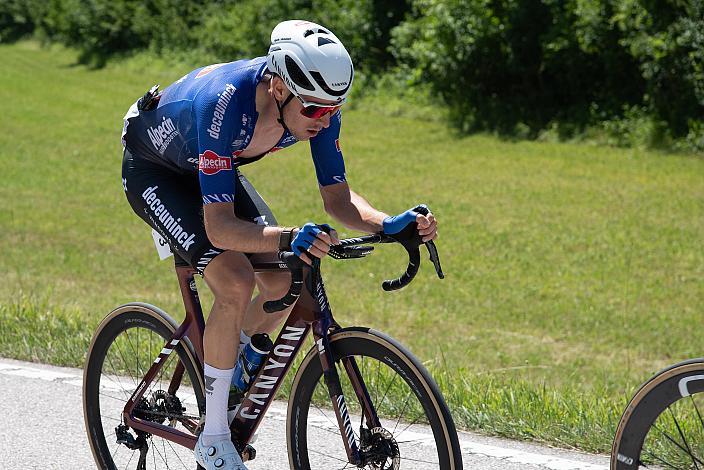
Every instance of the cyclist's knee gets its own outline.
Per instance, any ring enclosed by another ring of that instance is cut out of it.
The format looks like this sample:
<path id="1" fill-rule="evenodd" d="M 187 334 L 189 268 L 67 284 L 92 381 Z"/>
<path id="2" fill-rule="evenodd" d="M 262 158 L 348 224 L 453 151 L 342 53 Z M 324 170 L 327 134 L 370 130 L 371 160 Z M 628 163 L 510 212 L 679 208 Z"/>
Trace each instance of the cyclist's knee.
<path id="1" fill-rule="evenodd" d="M 227 251 L 216 257 L 207 267 L 204 274 L 204 279 L 213 293 L 216 301 L 221 302 L 236 302 L 249 301 L 256 283 L 253 269 L 246 256 L 241 253 Z"/>
<path id="2" fill-rule="evenodd" d="M 284 296 L 289 290 L 291 282 L 291 275 L 287 272 L 283 272 L 279 273 L 257 273 L 257 285 L 260 292 L 263 297 L 268 300 L 278 299 Z"/>

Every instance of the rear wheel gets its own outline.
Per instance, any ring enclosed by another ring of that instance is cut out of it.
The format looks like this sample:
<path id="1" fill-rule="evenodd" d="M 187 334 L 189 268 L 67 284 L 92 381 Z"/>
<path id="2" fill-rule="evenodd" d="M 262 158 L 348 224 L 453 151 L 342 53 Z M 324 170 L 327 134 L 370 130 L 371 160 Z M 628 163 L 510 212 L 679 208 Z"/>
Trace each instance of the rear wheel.
<path id="1" fill-rule="evenodd" d="M 612 450 L 611 470 L 661 469 L 704 469 L 704 359 L 694 359 L 674 365 L 657 374 L 644 384 L 635 395 L 624 412 L 617 429 Z"/>
<path id="2" fill-rule="evenodd" d="M 97 466 L 102 469 L 195 469 L 196 465 L 192 451 L 168 440 L 129 428 L 123 422 L 122 413 L 126 403 L 178 326 L 170 317 L 155 307 L 144 304 L 128 304 L 110 313 L 98 327 L 90 346 L 84 371 L 83 398 L 85 424 L 90 444 Z M 182 340 L 167 359 L 156 378 L 150 383 L 134 413 L 137 417 L 170 426 L 187 433 L 194 433 L 204 409 L 203 385 L 196 358 L 190 344 Z M 174 395 L 168 392 L 170 382 L 179 364 L 186 370 Z"/>
<path id="3" fill-rule="evenodd" d="M 331 337 L 334 359 L 353 427 L 354 438 L 363 455 L 363 468 L 378 470 L 390 470 L 399 468 L 457 470 L 462 468 L 461 453 L 455 426 L 439 389 L 423 366 L 397 342 L 375 330 L 349 329 L 334 333 Z M 323 377 L 316 347 L 306 357 L 294 381 L 288 409 L 287 435 L 290 467 L 297 470 L 345 468 L 353 467 L 348 461 L 343 439 L 334 412 L 330 408 L 330 397 Z M 344 361 L 350 358 L 354 359 L 372 402 L 381 422 L 381 426 L 375 426 L 366 419 L 361 405 L 353 389 Z M 323 445 L 326 440 L 331 446 Z"/>

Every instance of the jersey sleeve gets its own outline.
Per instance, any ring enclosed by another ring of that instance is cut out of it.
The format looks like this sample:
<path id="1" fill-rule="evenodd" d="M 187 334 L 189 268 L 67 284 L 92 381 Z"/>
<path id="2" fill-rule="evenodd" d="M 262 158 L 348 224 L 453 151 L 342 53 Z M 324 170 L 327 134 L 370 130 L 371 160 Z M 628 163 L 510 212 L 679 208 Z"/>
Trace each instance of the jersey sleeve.
<path id="1" fill-rule="evenodd" d="M 199 158 L 199 179 L 204 205 L 217 202 L 234 202 L 235 176 L 231 152 L 231 145 L 235 134 L 241 132 L 241 120 L 236 118 L 240 114 L 238 108 L 238 95 L 237 88 L 232 84 L 219 82 L 207 90 L 203 90 L 196 98 L 194 102 L 198 140 Z"/>
<path id="2" fill-rule="evenodd" d="M 340 148 L 339 139 L 341 124 L 341 113 L 339 109 L 330 119 L 330 125 L 322 130 L 314 137 L 310 140 L 311 152 L 315 168 L 318 181 L 321 186 L 326 186 L 346 182 L 346 176 L 343 155 Z"/>

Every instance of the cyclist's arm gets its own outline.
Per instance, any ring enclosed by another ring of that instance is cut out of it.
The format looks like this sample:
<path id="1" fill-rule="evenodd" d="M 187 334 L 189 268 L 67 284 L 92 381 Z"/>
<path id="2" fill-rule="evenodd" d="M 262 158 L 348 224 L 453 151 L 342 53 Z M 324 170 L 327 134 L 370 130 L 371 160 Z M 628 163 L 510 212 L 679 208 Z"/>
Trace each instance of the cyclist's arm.
<path id="1" fill-rule="evenodd" d="M 283 228 L 262 226 L 234 217 L 234 203 L 212 203 L 204 206 L 204 218 L 206 232 L 211 243 L 218 248 L 248 253 L 274 252 L 278 250 L 279 236 Z"/>
<path id="2" fill-rule="evenodd" d="M 321 186 L 320 190 L 326 212 L 346 227 L 350 229 L 356 230 L 368 233 L 375 233 L 382 230 L 382 222 L 388 215 L 376 209 L 365 199 L 350 189 L 346 182 L 325 186 Z"/>
<path id="3" fill-rule="evenodd" d="M 241 125 L 238 90 L 230 83 L 216 82 L 209 89 L 202 92 L 194 99 L 199 151 L 199 178 L 204 208 L 204 223 L 208 239 L 218 248 L 250 253 L 277 251 L 280 228 L 261 226 L 235 217 L 234 208 L 237 198 L 235 187 L 236 170 L 233 166 L 231 147 L 233 136 L 240 133 Z"/>
<path id="4" fill-rule="evenodd" d="M 326 212 L 346 227 L 351 229 L 369 233 L 381 231 L 382 221 L 387 215 L 375 209 L 362 197 L 350 190 L 346 177 L 344 161 L 339 142 L 339 138 L 341 123 L 341 112 L 339 111 L 329 119 L 331 124 L 310 141 L 311 150 L 321 194 Z"/>

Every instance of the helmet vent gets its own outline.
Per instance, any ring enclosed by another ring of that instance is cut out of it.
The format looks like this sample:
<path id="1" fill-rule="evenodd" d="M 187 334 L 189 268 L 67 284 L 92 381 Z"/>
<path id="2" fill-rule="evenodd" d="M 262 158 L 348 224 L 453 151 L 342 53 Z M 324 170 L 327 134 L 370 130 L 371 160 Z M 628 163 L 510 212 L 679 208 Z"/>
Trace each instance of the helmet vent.
<path id="1" fill-rule="evenodd" d="M 318 84 L 327 94 L 338 97 L 344 95 L 350 87 L 353 75 L 353 70 L 351 69 L 350 77 L 346 83 L 346 87 L 339 91 L 332 90 L 325 81 L 320 73 L 316 71 L 310 71 L 311 75 Z"/>
<path id="2" fill-rule="evenodd" d="M 311 91 L 315 91 L 315 88 L 305 75 L 304 73 L 293 59 L 289 55 L 285 55 L 285 66 L 289 76 L 294 83 L 299 87 Z"/>
<path id="3" fill-rule="evenodd" d="M 324 29 L 320 28 L 316 30 L 309 29 L 304 32 L 303 37 L 306 38 L 311 35 L 318 33 L 318 34 L 322 34 L 329 35 L 330 33 Z"/>
<path id="4" fill-rule="evenodd" d="M 319 47 L 326 44 L 334 44 L 336 43 L 332 40 L 324 37 L 318 37 L 318 45 Z"/>

